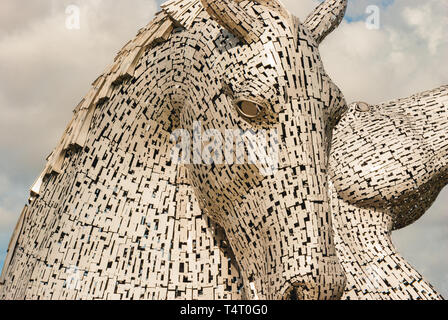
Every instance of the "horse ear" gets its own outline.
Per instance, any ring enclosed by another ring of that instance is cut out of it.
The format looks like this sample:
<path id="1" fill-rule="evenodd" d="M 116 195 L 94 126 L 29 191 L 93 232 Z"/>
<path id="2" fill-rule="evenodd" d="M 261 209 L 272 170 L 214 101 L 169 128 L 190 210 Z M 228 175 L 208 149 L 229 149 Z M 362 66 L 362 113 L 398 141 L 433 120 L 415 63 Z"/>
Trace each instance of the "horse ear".
<path id="1" fill-rule="evenodd" d="M 200 0 L 209 15 L 218 23 L 234 35 L 250 44 L 259 40 L 263 30 L 262 22 L 249 14 L 237 3 L 240 1 L 230 0 Z"/>
<path id="2" fill-rule="evenodd" d="M 327 0 L 322 3 L 311 13 L 303 24 L 311 33 L 313 37 L 319 45 L 323 41 L 325 37 L 338 27 L 344 18 L 347 7 L 347 0 Z"/>

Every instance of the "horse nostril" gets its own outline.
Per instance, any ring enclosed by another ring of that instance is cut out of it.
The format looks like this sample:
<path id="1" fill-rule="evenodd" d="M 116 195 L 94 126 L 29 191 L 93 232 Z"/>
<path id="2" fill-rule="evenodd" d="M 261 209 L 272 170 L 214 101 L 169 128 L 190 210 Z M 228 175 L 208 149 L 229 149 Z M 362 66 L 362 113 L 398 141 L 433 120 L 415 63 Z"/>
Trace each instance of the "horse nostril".
<path id="1" fill-rule="evenodd" d="M 295 301 L 300 300 L 299 297 L 299 293 L 297 292 L 297 288 L 293 288 L 290 292 L 289 296 L 288 296 L 287 300 L 290 300 Z"/>
<path id="2" fill-rule="evenodd" d="M 302 283 L 296 283 L 292 285 L 291 285 L 286 291 L 284 295 L 283 300 L 290 300 L 292 301 L 305 300 L 305 291 L 307 291 L 306 285 Z"/>

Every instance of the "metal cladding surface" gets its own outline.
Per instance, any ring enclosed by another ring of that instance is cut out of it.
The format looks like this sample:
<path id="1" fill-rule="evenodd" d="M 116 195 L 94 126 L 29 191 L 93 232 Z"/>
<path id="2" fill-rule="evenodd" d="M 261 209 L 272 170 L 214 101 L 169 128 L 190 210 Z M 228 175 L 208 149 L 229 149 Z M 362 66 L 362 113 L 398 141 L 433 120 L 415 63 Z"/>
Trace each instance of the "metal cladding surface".
<path id="1" fill-rule="evenodd" d="M 326 0 L 302 23 L 275 0 L 242 1 L 236 0 L 172 0 L 162 5 L 162 11 L 125 46 L 76 108 L 72 119 L 32 189 L 29 204 L 25 207 L 12 237 L 0 282 L 0 299 L 364 299 L 411 298 L 436 299 L 441 297 L 396 252 L 390 240 L 391 229 L 406 226 L 422 215 L 434 200 L 445 180 L 446 146 L 440 134 L 446 126 L 446 88 L 373 107 L 361 102 L 348 106 L 341 92 L 325 72 L 318 50 L 319 43 L 343 21 L 347 0 Z M 270 144 L 254 148 L 275 154 L 265 163 L 250 152 L 259 136 L 268 133 Z"/>

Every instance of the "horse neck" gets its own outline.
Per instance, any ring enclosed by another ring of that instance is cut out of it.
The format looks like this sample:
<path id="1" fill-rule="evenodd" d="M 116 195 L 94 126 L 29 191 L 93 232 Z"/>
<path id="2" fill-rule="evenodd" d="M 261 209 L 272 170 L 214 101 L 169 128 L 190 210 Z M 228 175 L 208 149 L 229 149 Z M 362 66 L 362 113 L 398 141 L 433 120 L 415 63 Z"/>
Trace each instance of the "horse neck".
<path id="1" fill-rule="evenodd" d="M 411 298 L 436 299 L 442 298 L 427 281 L 398 253 L 391 239 L 391 234 L 394 222 L 391 214 L 382 210 L 360 208 L 349 204 L 338 197 L 334 188 L 330 183 L 331 193 L 331 203 L 333 215 L 333 229 L 338 257 L 345 271 L 347 278 L 346 291 L 343 298 L 356 300 L 361 299 L 407 299 Z"/>

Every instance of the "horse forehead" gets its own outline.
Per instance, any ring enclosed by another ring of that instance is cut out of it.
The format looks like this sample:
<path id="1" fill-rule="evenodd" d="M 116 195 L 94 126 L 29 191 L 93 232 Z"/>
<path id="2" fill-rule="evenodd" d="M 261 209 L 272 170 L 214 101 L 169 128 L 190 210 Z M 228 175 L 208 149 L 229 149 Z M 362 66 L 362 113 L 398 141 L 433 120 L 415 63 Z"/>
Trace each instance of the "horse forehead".
<path id="1" fill-rule="evenodd" d="M 240 46 L 230 49 L 230 53 L 231 57 L 227 58 L 230 62 L 236 60 L 247 69 L 250 68 L 277 67 L 282 69 L 286 69 L 293 66 L 302 60 L 300 59 L 308 54 L 311 58 L 314 54 L 313 47 L 308 47 L 307 50 L 299 50 L 297 42 L 294 37 L 283 34 L 277 36 L 273 33 L 271 34 L 265 35 L 264 40 L 249 46 Z"/>

